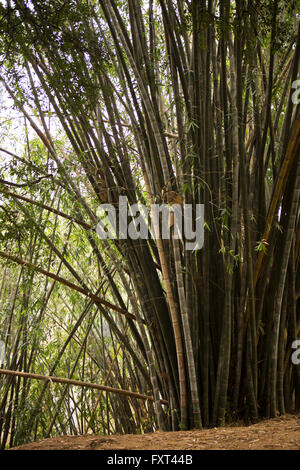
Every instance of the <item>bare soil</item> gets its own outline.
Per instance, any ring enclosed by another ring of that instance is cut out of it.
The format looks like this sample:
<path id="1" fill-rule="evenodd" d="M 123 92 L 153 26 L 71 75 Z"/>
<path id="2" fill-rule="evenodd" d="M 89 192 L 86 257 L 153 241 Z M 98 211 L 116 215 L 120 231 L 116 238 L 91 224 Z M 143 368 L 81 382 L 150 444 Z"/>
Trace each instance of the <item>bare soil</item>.
<path id="1" fill-rule="evenodd" d="M 14 450 L 276 450 L 300 450 L 300 414 L 291 414 L 264 421 L 248 426 L 230 426 L 201 430 L 170 432 L 158 432 L 141 435 L 123 435 L 101 436 L 94 435 L 78 436 L 62 436 L 42 440 L 14 448 Z"/>

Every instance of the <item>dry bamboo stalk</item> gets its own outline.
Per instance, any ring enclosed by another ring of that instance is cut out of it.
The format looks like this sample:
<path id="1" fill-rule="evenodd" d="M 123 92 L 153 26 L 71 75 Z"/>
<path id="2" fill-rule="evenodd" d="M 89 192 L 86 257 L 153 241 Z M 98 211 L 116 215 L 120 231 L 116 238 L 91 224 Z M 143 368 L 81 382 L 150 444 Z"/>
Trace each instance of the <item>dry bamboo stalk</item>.
<path id="1" fill-rule="evenodd" d="M 23 377 L 25 378 L 48 381 L 55 383 L 59 383 L 91 388 L 108 392 L 121 394 L 127 396 L 135 398 L 144 400 L 148 400 L 154 402 L 154 397 L 141 394 L 136 392 L 132 392 L 127 390 L 119 389 L 111 387 L 88 382 L 65 378 L 52 376 L 46 376 L 37 374 L 18 371 L 11 370 L 7 369 L 0 369 L 0 374 Z M 161 403 L 166 405 L 169 403 L 165 400 L 161 400 Z"/>
<path id="2" fill-rule="evenodd" d="M 153 222 L 157 232 L 156 237 L 158 251 L 163 278 L 165 283 L 167 299 L 168 301 L 174 334 L 176 348 L 180 390 L 181 412 L 181 424 L 183 429 L 185 429 L 187 420 L 186 411 L 187 403 L 185 367 L 183 345 L 179 320 L 177 314 L 175 302 L 171 285 L 166 257 L 165 257 L 162 240 L 159 227 L 159 219 L 154 211 L 153 216 Z M 144 171 L 144 179 L 146 188 L 151 206 L 154 203 L 150 185 L 147 173 Z"/>

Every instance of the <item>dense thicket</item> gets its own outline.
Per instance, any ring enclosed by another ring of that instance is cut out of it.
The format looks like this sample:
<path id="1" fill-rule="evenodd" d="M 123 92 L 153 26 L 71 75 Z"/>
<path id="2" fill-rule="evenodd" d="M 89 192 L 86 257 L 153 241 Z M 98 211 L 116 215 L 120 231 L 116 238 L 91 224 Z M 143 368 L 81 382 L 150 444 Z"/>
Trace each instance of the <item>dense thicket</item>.
<path id="1" fill-rule="evenodd" d="M 3 1 L 0 7 L 1 80 L 3 92 L 23 116 L 25 141 L 14 150 L 3 145 L 0 181 L 1 252 L 2 264 L 0 332 L 6 347 L 5 369 L 80 379 L 154 396 L 154 403 L 105 392 L 100 396 L 89 388 L 76 389 L 66 385 L 43 384 L 27 378 L 1 375 L 0 428 L 2 447 L 57 433 L 109 432 L 142 432 L 157 428 L 172 429 L 218 425 L 241 419 L 247 421 L 300 409 L 300 366 L 291 360 L 293 341 L 299 336 L 300 324 L 300 205 L 300 113 L 294 86 L 300 71 L 299 11 L 295 2 L 280 0 L 189 0 L 156 0 Z M 95 230 L 99 206 L 107 201 L 117 208 L 120 194 L 131 204 L 140 202 L 146 205 L 177 200 L 194 205 L 205 204 L 205 239 L 203 248 L 188 252 L 179 239 L 100 239 Z"/>

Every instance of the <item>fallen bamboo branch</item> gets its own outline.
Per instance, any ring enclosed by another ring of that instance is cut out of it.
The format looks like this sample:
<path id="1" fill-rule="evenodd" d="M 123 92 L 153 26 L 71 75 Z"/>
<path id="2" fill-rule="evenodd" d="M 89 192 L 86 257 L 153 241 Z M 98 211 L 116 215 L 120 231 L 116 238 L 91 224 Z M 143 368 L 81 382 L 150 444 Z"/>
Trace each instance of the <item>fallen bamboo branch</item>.
<path id="1" fill-rule="evenodd" d="M 18 371 L 11 370 L 7 369 L 0 369 L 0 375 L 2 374 L 12 376 L 17 376 L 31 379 L 47 381 L 48 382 L 59 383 L 78 386 L 81 387 L 86 387 L 113 393 L 121 394 L 127 396 L 139 399 L 146 401 L 147 400 L 154 402 L 154 397 L 141 394 L 136 392 L 132 392 L 127 390 L 119 389 L 111 387 L 88 382 L 65 378 L 53 376 L 46 376 L 37 374 Z M 168 401 L 161 399 L 162 404 L 168 405 Z"/>

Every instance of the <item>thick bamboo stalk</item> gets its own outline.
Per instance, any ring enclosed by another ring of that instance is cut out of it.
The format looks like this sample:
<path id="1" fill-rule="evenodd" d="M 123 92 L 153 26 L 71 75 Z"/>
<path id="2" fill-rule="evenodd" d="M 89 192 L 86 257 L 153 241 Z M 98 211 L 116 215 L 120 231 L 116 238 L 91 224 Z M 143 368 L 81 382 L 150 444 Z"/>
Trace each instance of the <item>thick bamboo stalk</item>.
<path id="1" fill-rule="evenodd" d="M 161 267 L 164 281 L 165 281 L 166 291 L 172 322 L 175 340 L 177 357 L 180 388 L 181 421 L 182 430 L 187 428 L 187 406 L 186 373 L 185 368 L 183 344 L 181 330 L 174 298 L 170 280 L 169 272 L 163 247 L 162 239 L 160 235 L 159 223 L 159 219 L 154 210 L 153 215 L 153 219 L 157 234 L 157 243 Z M 151 205 L 153 204 L 153 198 L 147 174 L 145 172 L 144 175 L 145 183 Z"/>
<path id="2" fill-rule="evenodd" d="M 263 236 L 263 240 L 268 241 L 279 201 L 284 191 L 294 161 L 297 155 L 297 150 L 300 144 L 300 110 L 298 110 L 297 118 L 293 128 L 284 159 L 277 180 L 269 210 L 265 226 L 265 231 Z M 257 260 L 254 273 L 254 284 L 255 286 L 261 273 L 262 262 L 265 254 L 264 251 L 260 251 Z"/>

